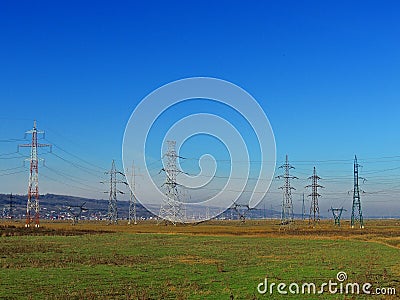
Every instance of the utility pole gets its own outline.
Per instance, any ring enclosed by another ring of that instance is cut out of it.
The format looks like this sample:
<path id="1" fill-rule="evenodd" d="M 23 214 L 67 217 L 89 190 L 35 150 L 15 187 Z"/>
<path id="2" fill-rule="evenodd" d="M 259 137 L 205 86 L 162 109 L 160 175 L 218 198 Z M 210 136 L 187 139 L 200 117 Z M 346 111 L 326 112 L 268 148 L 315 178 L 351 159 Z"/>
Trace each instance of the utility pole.
<path id="1" fill-rule="evenodd" d="M 360 223 L 360 228 L 364 228 L 362 210 L 361 205 L 360 194 L 359 183 L 359 179 L 363 179 L 365 178 L 359 177 L 359 168 L 360 166 L 357 161 L 357 157 L 355 155 L 354 164 L 354 178 L 353 199 L 352 207 L 351 224 L 351 228 L 354 228 L 355 223 L 358 222 Z"/>
<path id="2" fill-rule="evenodd" d="M 163 202 L 160 209 L 159 215 L 163 220 L 171 222 L 175 227 L 177 223 L 183 223 L 185 220 L 185 210 L 184 203 L 180 199 L 178 188 L 179 184 L 177 182 L 177 175 L 182 172 L 177 169 L 176 161 L 179 157 L 176 153 L 175 146 L 176 148 L 176 141 L 167 141 L 168 148 L 167 153 L 164 154 L 165 166 L 162 170 L 166 175 L 166 179 L 164 184 L 165 188 L 165 194 L 166 198 Z"/>
<path id="3" fill-rule="evenodd" d="M 307 185 L 306 188 L 311 188 L 311 192 L 312 193 L 307 196 L 311 196 L 312 200 L 311 199 L 310 216 L 309 221 L 314 223 L 315 225 L 315 223 L 320 221 L 319 210 L 318 198 L 321 196 L 318 192 L 318 188 L 323 188 L 323 186 L 319 185 L 318 182 L 321 178 L 317 175 L 315 166 L 313 170 L 313 175 L 308 178 L 312 180 L 312 184 L 311 185 Z"/>
<path id="4" fill-rule="evenodd" d="M 297 177 L 293 176 L 290 175 L 290 169 L 294 169 L 294 168 L 291 164 L 290 166 L 288 159 L 288 155 L 286 155 L 286 159 L 284 164 L 278 168 L 284 168 L 284 174 L 282 175 L 277 176 L 277 178 L 282 179 L 283 177 L 284 181 L 284 185 L 279 188 L 283 190 L 283 197 L 281 217 L 281 225 L 285 225 L 291 223 L 289 222 L 293 222 L 293 207 L 291 191 L 296 189 L 292 186 L 291 188 L 290 179 L 297 179 Z"/>
<path id="5" fill-rule="evenodd" d="M 34 120 L 33 128 L 25 133 L 25 138 L 27 134 L 32 134 L 32 139 L 30 144 L 23 144 L 18 147 L 29 147 L 31 150 L 29 161 L 30 161 L 30 169 L 28 185 L 28 194 L 26 214 L 26 222 L 25 227 L 30 227 L 30 224 L 33 222 L 31 212 L 34 211 L 34 217 L 35 227 L 39 227 L 40 223 L 39 218 L 40 220 L 39 210 L 40 212 L 39 203 L 39 183 L 38 176 L 39 172 L 38 167 L 39 163 L 38 152 L 38 148 L 43 147 L 50 147 L 51 150 L 51 144 L 42 144 L 38 143 L 38 135 L 43 134 L 44 136 L 44 131 L 39 131 L 36 126 L 36 120 Z"/>
<path id="6" fill-rule="evenodd" d="M 332 207 L 327 211 L 332 211 L 332 213 L 334 218 L 334 222 L 335 226 L 339 226 L 340 228 L 340 222 L 341 216 L 343 211 L 345 211 L 347 210 L 342 207 L 343 208 L 332 208 Z"/>
<path id="7" fill-rule="evenodd" d="M 110 171 L 104 173 L 110 175 L 110 188 L 109 192 L 104 192 L 109 194 L 108 214 L 107 216 L 109 224 L 117 224 L 118 217 L 117 200 L 117 193 L 121 194 L 125 193 L 117 189 L 117 185 L 118 183 L 122 183 L 126 185 L 128 185 L 126 181 L 122 180 L 118 180 L 117 176 L 120 175 L 124 177 L 125 179 L 125 174 L 117 170 L 115 166 L 115 162 L 116 161 L 112 160 L 112 165 Z"/>

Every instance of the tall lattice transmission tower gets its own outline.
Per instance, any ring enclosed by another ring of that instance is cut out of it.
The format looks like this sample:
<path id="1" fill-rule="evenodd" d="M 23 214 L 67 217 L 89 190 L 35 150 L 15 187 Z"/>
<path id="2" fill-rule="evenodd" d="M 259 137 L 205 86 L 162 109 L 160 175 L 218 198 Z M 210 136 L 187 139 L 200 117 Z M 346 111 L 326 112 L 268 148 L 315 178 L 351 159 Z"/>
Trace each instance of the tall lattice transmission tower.
<path id="1" fill-rule="evenodd" d="M 175 149 L 176 145 L 176 141 L 167 141 L 168 150 L 164 155 L 165 162 L 164 166 L 166 166 L 161 170 L 165 172 L 166 176 L 165 183 L 164 181 L 166 199 L 164 199 L 160 209 L 159 215 L 162 220 L 168 221 L 175 225 L 178 223 L 182 223 L 186 220 L 185 215 L 185 207 L 184 203 L 180 199 L 180 194 L 178 190 L 177 175 L 182 172 L 177 169 L 177 165 L 176 163 L 178 156 Z"/>
<path id="2" fill-rule="evenodd" d="M 28 185 L 28 194 L 26 214 L 26 220 L 25 227 L 30 227 L 30 224 L 34 221 L 36 227 L 40 226 L 39 188 L 39 163 L 38 152 L 38 148 L 45 147 L 51 147 L 51 144 L 44 144 L 38 143 L 38 135 L 44 135 L 44 131 L 38 131 L 36 124 L 36 120 L 34 120 L 33 129 L 25 132 L 25 137 L 30 133 L 32 137 L 30 144 L 22 144 L 18 147 L 29 147 L 31 150 L 29 161 L 30 161 L 30 169 Z"/>
<path id="3" fill-rule="evenodd" d="M 308 179 L 312 180 L 312 184 L 311 185 L 307 185 L 306 188 L 311 188 L 311 194 L 307 195 L 311 197 L 310 218 L 309 217 L 310 224 L 312 221 L 315 225 L 315 223 L 320 221 L 319 210 L 318 198 L 321 196 L 318 192 L 318 188 L 323 188 L 323 186 L 319 185 L 318 182 L 321 178 L 317 175 L 316 170 L 315 166 L 313 170 L 313 175 L 308 178 Z"/>
<path id="4" fill-rule="evenodd" d="M 354 228 L 355 223 L 358 222 L 360 223 L 360 228 L 364 228 L 363 218 L 361 204 L 360 196 L 359 179 L 364 179 L 361 177 L 359 177 L 359 168 L 360 166 L 357 161 L 357 157 L 355 155 L 354 164 L 354 178 L 353 199 L 352 207 L 351 224 L 351 228 Z"/>
<path id="5" fill-rule="evenodd" d="M 305 216 L 306 212 L 305 207 L 305 199 L 304 195 L 305 196 L 303 192 L 302 197 L 302 220 L 305 220 Z"/>
<path id="6" fill-rule="evenodd" d="M 284 225 L 288 224 L 293 221 L 294 216 L 293 215 L 293 207 L 291 191 L 296 189 L 293 187 L 291 187 L 290 180 L 293 179 L 297 179 L 297 177 L 295 176 L 290 175 L 290 169 L 294 169 L 294 168 L 291 164 L 290 166 L 288 159 L 288 155 L 286 155 L 286 159 L 284 164 L 278 168 L 284 168 L 284 174 L 282 175 L 277 176 L 277 178 L 282 179 L 284 179 L 284 185 L 279 188 L 283 190 L 283 196 L 281 216 L 281 224 Z"/>
<path id="7" fill-rule="evenodd" d="M 110 180 L 109 182 L 110 186 L 110 190 L 104 193 L 109 193 L 109 195 L 108 212 L 107 217 L 109 224 L 117 224 L 118 220 L 117 196 L 118 192 L 119 194 L 123 194 L 125 193 L 117 189 L 117 185 L 118 183 L 122 183 L 126 185 L 128 185 L 126 181 L 124 180 L 119 180 L 117 175 L 121 175 L 124 179 L 125 178 L 125 174 L 117 170 L 115 166 L 115 162 L 116 161 L 112 160 L 112 165 L 110 171 L 104 173 L 110 175 Z"/>
<path id="8" fill-rule="evenodd" d="M 137 205 L 137 200 L 135 194 L 136 182 L 135 177 L 141 175 L 136 174 L 135 169 L 134 163 L 132 163 L 132 168 L 130 176 L 130 195 L 129 202 L 128 221 L 128 225 L 132 224 L 137 225 L 137 208 L 136 203 Z M 129 173 L 128 171 L 125 173 Z"/>

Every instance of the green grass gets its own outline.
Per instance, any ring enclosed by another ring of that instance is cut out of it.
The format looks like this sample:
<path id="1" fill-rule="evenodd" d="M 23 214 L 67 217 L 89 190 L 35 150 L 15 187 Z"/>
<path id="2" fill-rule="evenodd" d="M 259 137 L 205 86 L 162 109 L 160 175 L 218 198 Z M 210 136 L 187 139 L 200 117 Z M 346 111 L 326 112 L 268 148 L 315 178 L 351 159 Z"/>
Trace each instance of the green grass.
<path id="1" fill-rule="evenodd" d="M 203 236 L 154 234 L 108 233 L 104 234 L 73 236 L 16 236 L 0 238 L 0 298 L 11 299 L 94 299 L 98 298 L 131 299 L 230 299 L 231 294 L 237 299 L 272 299 L 278 296 L 262 295 L 257 294 L 257 285 L 267 275 L 270 282 L 311 282 L 320 283 L 335 279 L 338 271 L 346 271 L 350 282 L 367 282 L 386 287 L 393 286 L 400 292 L 399 282 L 400 274 L 398 263 L 400 258 L 399 249 L 382 244 L 362 241 L 291 237 L 280 238 L 268 237 Z M 336 295 L 329 299 L 344 299 L 343 295 Z M 313 296 L 316 299 L 327 298 L 327 293 L 322 297 Z M 299 295 L 284 298 L 300 299 Z"/>

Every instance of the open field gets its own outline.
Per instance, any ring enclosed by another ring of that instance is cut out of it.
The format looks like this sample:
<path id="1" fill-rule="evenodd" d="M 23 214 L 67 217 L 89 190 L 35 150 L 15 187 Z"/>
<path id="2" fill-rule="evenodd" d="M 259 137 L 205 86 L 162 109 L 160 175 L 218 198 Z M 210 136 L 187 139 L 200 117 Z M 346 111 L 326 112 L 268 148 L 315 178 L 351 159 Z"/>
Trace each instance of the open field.
<path id="1" fill-rule="evenodd" d="M 235 221 L 217 221 L 196 225 L 168 226 L 147 222 L 129 226 L 124 223 L 114 226 L 108 226 L 104 223 L 81 223 L 73 227 L 68 223 L 42 223 L 42 228 L 26 230 L 21 223 L 3 223 L 1 229 L 0 298 L 11 299 L 31 298 L 36 299 L 96 299 L 101 298 L 124 299 L 280 299 L 275 289 L 273 295 L 259 295 L 256 287 L 267 275 L 269 282 L 300 283 L 313 281 L 316 285 L 335 279 L 338 271 L 347 272 L 349 282 L 370 282 L 375 287 L 393 287 L 400 292 L 400 220 L 376 220 L 366 221 L 366 230 L 352 229 L 344 221 L 341 228 L 334 228 L 331 222 L 325 221 L 315 229 L 300 221 L 290 228 L 284 230 L 274 221 L 248 221 L 244 226 Z M 366 299 L 372 296 L 330 295 L 326 293 L 321 297 L 305 294 L 304 299 Z M 397 296 L 374 296 L 375 299 L 397 299 Z M 301 295 L 290 295 L 283 298 L 300 299 Z"/>

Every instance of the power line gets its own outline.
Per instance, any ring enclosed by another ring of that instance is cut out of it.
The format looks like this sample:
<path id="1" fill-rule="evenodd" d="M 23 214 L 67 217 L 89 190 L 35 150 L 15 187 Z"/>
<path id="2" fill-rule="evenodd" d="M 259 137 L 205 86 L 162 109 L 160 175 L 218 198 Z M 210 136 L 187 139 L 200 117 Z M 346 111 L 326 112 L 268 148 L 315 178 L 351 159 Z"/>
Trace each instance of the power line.
<path id="1" fill-rule="evenodd" d="M 5 156 L 16 154 L 19 152 L 17 151 L 13 151 L 15 152 L 12 152 L 0 154 L 0 157 Z"/>
<path id="2" fill-rule="evenodd" d="M 23 170 L 21 171 L 13 172 L 4 174 L 0 174 L 0 176 L 8 176 L 18 174 L 27 172 L 25 171 L 27 170 Z"/>
<path id="3" fill-rule="evenodd" d="M 95 171 L 92 170 L 86 167 L 71 161 L 62 157 L 58 155 L 53 152 L 51 152 L 52 155 L 69 164 L 80 170 L 85 172 L 86 173 L 97 177 L 103 179 L 103 177 L 99 175 L 99 172 Z"/>
<path id="4" fill-rule="evenodd" d="M 300 165 L 326 164 L 335 164 L 335 165 L 339 164 L 348 165 L 352 163 L 353 159 L 324 159 L 322 160 L 291 160 L 291 162 Z M 205 159 L 212 160 L 217 162 L 238 163 L 255 163 L 262 164 L 260 163 L 269 164 L 274 164 L 275 161 L 263 160 L 241 160 L 221 159 L 217 159 L 213 157 L 193 158 L 195 157 L 185 157 L 185 160 L 189 160 L 200 161 L 200 159 Z M 363 163 L 371 163 L 369 164 L 396 162 L 400 161 L 400 156 L 388 156 L 386 157 L 379 157 L 367 158 L 362 160 Z M 281 164 L 285 163 L 285 161 L 276 161 L 277 164 Z M 394 160 L 393 158 L 399 158 Z M 393 160 L 387 160 L 391 158 Z M 303 169 L 301 168 L 295 168 L 298 169 Z"/>
<path id="5" fill-rule="evenodd" d="M 8 143 L 17 142 L 24 141 L 25 139 L 20 138 L 18 139 L 8 139 L 0 140 L 0 142 L 4 143 Z"/>
<path id="6" fill-rule="evenodd" d="M 0 170 L 0 172 L 5 172 L 15 170 L 17 169 L 24 168 L 24 166 L 19 166 L 17 167 L 9 168 Z"/>
<path id="7" fill-rule="evenodd" d="M 79 178 L 73 176 L 62 172 L 51 168 L 45 165 L 44 164 L 44 168 L 45 168 L 54 173 L 66 179 L 81 185 L 85 186 L 93 191 L 97 191 L 96 188 L 96 187 L 91 186 L 82 182 L 83 180 Z"/>
<path id="8" fill-rule="evenodd" d="M 92 163 L 70 152 L 64 149 L 58 145 L 50 141 L 46 138 L 45 140 L 46 140 L 51 143 L 55 147 L 69 155 L 83 162 L 104 172 L 106 169 L 102 167 Z"/>
<path id="9" fill-rule="evenodd" d="M 15 156 L 13 157 L 0 157 L 0 160 L 6 160 L 19 159 L 22 157 L 20 156 Z"/>
<path id="10" fill-rule="evenodd" d="M 61 184 L 66 186 L 71 187 L 85 191 L 92 192 L 98 192 L 100 191 L 96 190 L 85 188 L 70 184 L 64 181 L 59 180 L 53 177 L 47 175 L 42 172 L 41 175 L 41 177 L 44 177 L 50 180 Z"/>

